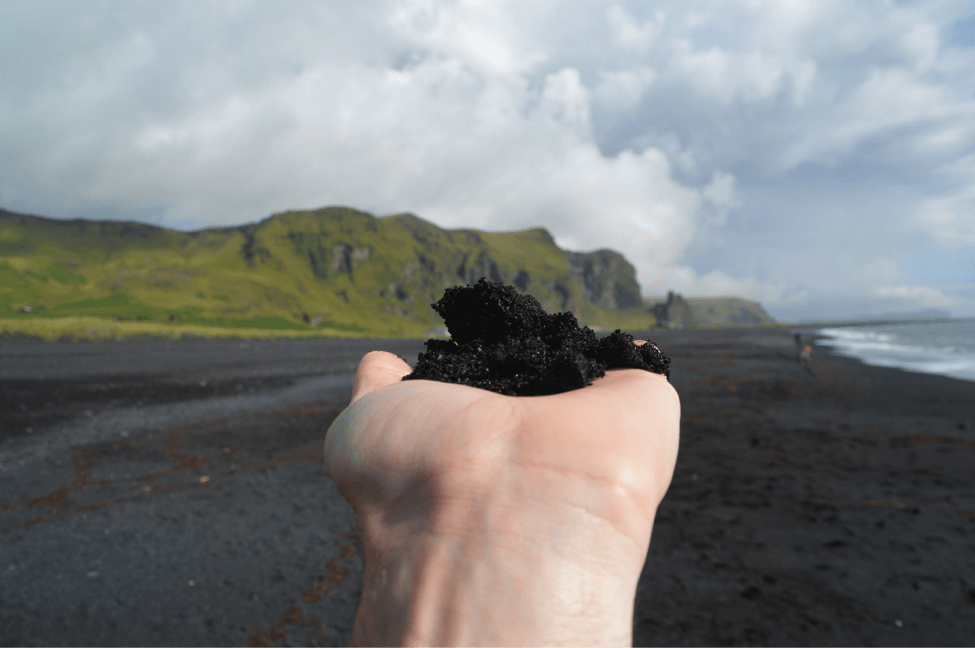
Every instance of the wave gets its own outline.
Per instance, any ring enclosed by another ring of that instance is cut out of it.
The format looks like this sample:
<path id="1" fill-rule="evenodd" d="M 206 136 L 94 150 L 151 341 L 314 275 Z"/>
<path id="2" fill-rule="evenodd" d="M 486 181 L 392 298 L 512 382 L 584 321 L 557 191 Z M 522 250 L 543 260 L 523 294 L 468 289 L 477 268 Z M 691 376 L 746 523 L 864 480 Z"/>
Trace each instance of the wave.
<path id="1" fill-rule="evenodd" d="M 818 344 L 831 347 L 836 354 L 854 358 L 875 366 L 896 367 L 911 371 L 940 375 L 975 381 L 975 321 L 966 320 L 949 323 L 918 323 L 894 325 L 874 325 L 862 327 L 822 328 L 816 333 L 827 337 Z"/>

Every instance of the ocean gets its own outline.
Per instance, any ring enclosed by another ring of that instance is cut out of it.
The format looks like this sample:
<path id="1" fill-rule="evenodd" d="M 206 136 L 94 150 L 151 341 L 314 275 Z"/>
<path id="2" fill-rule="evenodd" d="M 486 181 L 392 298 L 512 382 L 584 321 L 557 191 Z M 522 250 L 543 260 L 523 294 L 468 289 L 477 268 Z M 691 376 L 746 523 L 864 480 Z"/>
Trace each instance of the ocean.
<path id="1" fill-rule="evenodd" d="M 896 324 L 869 324 L 858 326 L 824 328 L 816 331 L 829 339 L 819 340 L 817 344 L 831 347 L 835 353 L 858 359 L 870 365 L 902 368 L 911 371 L 941 375 L 975 381 L 975 319 L 960 319 L 949 321 L 900 323 Z"/>

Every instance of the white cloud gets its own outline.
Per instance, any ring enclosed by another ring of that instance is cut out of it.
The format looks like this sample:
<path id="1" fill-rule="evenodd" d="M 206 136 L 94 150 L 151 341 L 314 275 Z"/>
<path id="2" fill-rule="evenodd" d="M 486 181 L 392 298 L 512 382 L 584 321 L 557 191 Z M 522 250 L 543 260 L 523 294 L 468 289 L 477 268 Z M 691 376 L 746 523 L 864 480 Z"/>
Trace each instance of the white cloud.
<path id="1" fill-rule="evenodd" d="M 928 23 L 924 23 L 913 26 L 906 34 L 903 39 L 904 47 L 910 57 L 914 62 L 915 69 L 923 71 L 930 67 L 936 61 L 940 44 L 938 30 L 935 25 Z"/>
<path id="2" fill-rule="evenodd" d="M 876 296 L 880 298 L 893 298 L 908 301 L 918 306 L 932 308 L 932 307 L 945 308 L 957 305 L 958 300 L 945 295 L 941 290 L 922 286 L 894 286 L 890 287 L 878 287 L 875 292 Z"/>
<path id="3" fill-rule="evenodd" d="M 643 97 L 644 93 L 652 84 L 657 77 L 656 73 L 652 68 L 644 66 L 634 70 L 601 71 L 599 81 L 593 92 L 593 99 L 612 109 L 619 110 L 627 110 L 636 107 Z"/>
<path id="4" fill-rule="evenodd" d="M 784 283 L 769 284 L 752 277 L 741 278 L 730 276 L 722 271 L 716 270 L 702 275 L 689 266 L 673 265 L 664 268 L 658 272 L 639 277 L 642 283 L 655 287 L 654 294 L 663 292 L 660 287 L 666 287 L 688 296 L 704 297 L 733 295 L 748 299 L 752 299 L 764 304 L 789 304 L 803 301 L 808 295 L 808 291 L 794 291 Z"/>
<path id="5" fill-rule="evenodd" d="M 975 155 L 970 155 L 958 163 L 958 167 L 967 167 L 971 172 L 969 183 L 949 195 L 933 197 L 919 201 L 911 214 L 914 227 L 923 234 L 946 246 L 952 247 L 975 244 Z"/>
<path id="6" fill-rule="evenodd" d="M 702 195 L 709 210 L 709 220 L 711 224 L 719 227 L 725 224 L 730 211 L 740 204 L 736 196 L 735 186 L 736 181 L 733 175 L 719 171 L 715 171 L 709 184 L 703 188 Z"/>
<path id="7" fill-rule="evenodd" d="M 459 58 L 483 73 L 511 77 L 527 72 L 544 59 L 544 54 L 533 49 L 521 32 L 512 2 L 438 2 L 431 0 L 408 0 L 384 3 L 383 12 L 391 35 L 414 46 L 436 52 L 446 56 Z"/>
<path id="8" fill-rule="evenodd" d="M 727 106 L 735 100 L 754 101 L 769 99 L 779 90 L 784 74 L 783 63 L 775 57 L 766 55 L 760 52 L 734 53 L 715 46 L 704 49 L 695 49 L 687 38 L 674 43 L 669 64 L 670 76 L 689 84 L 694 90 Z"/>
<path id="9" fill-rule="evenodd" d="M 662 31 L 666 16 L 662 10 L 657 10 L 653 18 L 641 24 L 623 7 L 618 4 L 614 4 L 608 9 L 606 14 L 611 30 L 613 40 L 620 46 L 640 51 L 649 47 Z"/>
<path id="10" fill-rule="evenodd" d="M 590 124 L 589 105 L 589 93 L 582 83 L 578 70 L 571 68 L 566 68 L 556 73 L 548 75 L 545 80 L 544 88 L 541 97 L 543 107 L 547 117 L 569 128 L 582 136 L 588 136 Z"/>

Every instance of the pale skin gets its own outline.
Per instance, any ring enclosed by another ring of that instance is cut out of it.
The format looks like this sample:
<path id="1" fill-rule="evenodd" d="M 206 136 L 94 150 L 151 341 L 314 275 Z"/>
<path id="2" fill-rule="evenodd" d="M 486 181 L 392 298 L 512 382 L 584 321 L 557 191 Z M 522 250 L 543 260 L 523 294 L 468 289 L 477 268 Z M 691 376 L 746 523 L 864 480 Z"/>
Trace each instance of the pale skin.
<path id="1" fill-rule="evenodd" d="M 466 386 L 428 381 L 402 381 L 411 366 L 393 354 L 374 350 L 361 359 L 350 404 L 329 427 L 325 443 L 325 467 L 356 512 L 363 528 L 364 582 L 351 645 L 632 645 L 633 604 L 657 509 L 671 481 L 678 451 L 680 404 L 676 392 L 663 376 L 636 369 L 612 370 L 586 388 L 548 396 L 512 397 Z"/>

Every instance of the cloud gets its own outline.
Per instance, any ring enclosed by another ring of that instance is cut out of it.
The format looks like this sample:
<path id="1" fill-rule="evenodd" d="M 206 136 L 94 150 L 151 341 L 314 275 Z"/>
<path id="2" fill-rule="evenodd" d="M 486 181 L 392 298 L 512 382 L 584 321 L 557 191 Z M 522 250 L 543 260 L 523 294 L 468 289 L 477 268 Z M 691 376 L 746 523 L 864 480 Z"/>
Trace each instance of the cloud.
<path id="1" fill-rule="evenodd" d="M 957 300 L 946 295 L 940 290 L 923 286 L 894 286 L 892 287 L 880 287 L 876 289 L 876 296 L 882 298 L 894 298 L 924 307 L 950 307 L 956 305 Z"/>
<path id="2" fill-rule="evenodd" d="M 639 103 L 645 91 L 654 81 L 657 75 L 653 69 L 648 67 L 642 67 L 635 70 L 605 71 L 600 71 L 600 79 L 594 90 L 594 101 L 601 103 L 605 108 L 623 110 L 631 109 Z"/>
<path id="3" fill-rule="evenodd" d="M 708 220 L 712 225 L 720 227 L 725 224 L 730 211 L 740 204 L 736 194 L 736 179 L 730 174 L 719 171 L 715 171 L 711 180 L 702 190 L 702 196 L 708 209 Z"/>
<path id="4" fill-rule="evenodd" d="M 661 33 L 665 19 L 664 11 L 657 10 L 653 18 L 641 24 L 622 6 L 614 3 L 607 11 L 607 18 L 611 28 L 612 39 L 615 43 L 624 48 L 640 51 L 646 49 Z"/>
<path id="5" fill-rule="evenodd" d="M 674 44 L 669 69 L 671 77 L 678 78 L 694 92 L 717 101 L 724 106 L 737 100 L 750 102 L 772 98 L 777 93 L 782 84 L 784 74 L 783 63 L 775 57 L 758 52 L 732 53 L 715 46 L 703 50 L 694 48 L 688 39 L 681 39 Z"/>
<path id="6" fill-rule="evenodd" d="M 732 295 L 755 300 L 762 303 L 789 304 L 802 303 L 808 296 L 808 291 L 795 292 L 783 283 L 775 284 L 761 281 L 753 277 L 733 277 L 719 270 L 714 270 L 707 273 L 700 273 L 688 266 L 670 265 L 663 268 L 650 285 L 659 286 L 667 286 L 685 294 L 697 296 L 723 296 Z"/>
<path id="7" fill-rule="evenodd" d="M 479 73 L 512 77 L 529 71 L 546 58 L 544 53 L 534 50 L 522 32 L 517 19 L 525 16 L 525 8 L 510 2 L 437 2 L 426 0 L 408 0 L 401 2 L 388 2 L 380 5 L 388 33 L 394 40 L 417 49 L 438 53 L 444 56 L 463 60 Z"/>
<path id="8" fill-rule="evenodd" d="M 975 244 L 975 154 L 970 154 L 951 164 L 945 164 L 945 177 L 950 178 L 957 188 L 946 195 L 932 196 L 919 201 L 911 214 L 910 218 L 917 230 L 945 246 L 950 247 Z"/>
<path id="9" fill-rule="evenodd" d="M 344 203 L 381 214 L 410 210 L 443 226 L 509 230 L 545 225 L 562 245 L 574 249 L 615 248 L 633 260 L 646 293 L 680 290 L 688 295 L 731 293 L 762 300 L 773 314 L 798 314 L 892 299 L 926 305 L 941 298 L 960 314 L 975 314 L 975 297 L 964 282 L 943 280 L 916 259 L 938 259 L 975 245 L 975 52 L 958 28 L 971 18 L 969 6 L 955 1 L 872 4 L 831 1 L 663 2 L 489 2 L 416 0 L 403 2 L 316 3 L 180 2 L 166 4 L 0 5 L 0 207 L 50 215 L 127 217 L 186 228 L 249 222 L 286 209 Z"/>
<path id="10" fill-rule="evenodd" d="M 546 77 L 541 97 L 541 103 L 547 115 L 552 121 L 576 131 L 581 137 L 588 137 L 590 122 L 589 108 L 590 102 L 588 90 L 583 86 L 578 70 L 571 68 L 566 68 Z"/>

